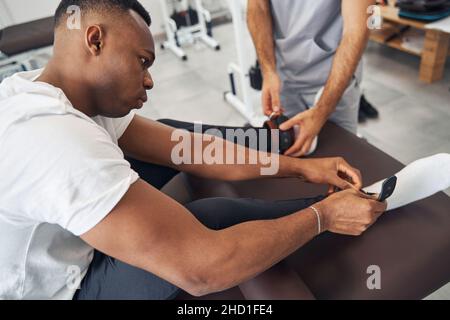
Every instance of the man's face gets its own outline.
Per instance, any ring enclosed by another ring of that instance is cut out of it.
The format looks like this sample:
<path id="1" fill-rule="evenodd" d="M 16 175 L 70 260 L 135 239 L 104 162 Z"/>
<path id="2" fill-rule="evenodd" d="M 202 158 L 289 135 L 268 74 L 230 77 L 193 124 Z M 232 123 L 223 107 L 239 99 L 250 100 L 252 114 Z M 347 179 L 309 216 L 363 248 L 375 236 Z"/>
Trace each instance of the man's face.
<path id="1" fill-rule="evenodd" d="M 153 81 L 148 70 L 155 60 L 155 54 L 154 41 L 149 29 L 142 18 L 135 11 L 130 11 L 131 18 L 125 23 L 120 23 L 120 27 L 112 28 L 110 32 L 106 29 L 105 46 L 98 58 L 98 63 L 95 64 L 95 71 L 93 72 L 95 97 L 97 112 L 100 115 L 114 118 L 126 116 L 133 109 L 141 108 L 147 100 L 147 95 L 146 91 L 152 89 L 153 85 Z"/>

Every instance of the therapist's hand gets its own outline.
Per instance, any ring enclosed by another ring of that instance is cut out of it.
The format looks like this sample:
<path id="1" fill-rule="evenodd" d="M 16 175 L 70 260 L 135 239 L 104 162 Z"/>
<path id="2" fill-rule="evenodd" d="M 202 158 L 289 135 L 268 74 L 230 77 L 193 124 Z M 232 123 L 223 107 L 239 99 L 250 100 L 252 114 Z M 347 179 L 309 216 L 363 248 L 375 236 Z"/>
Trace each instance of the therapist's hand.
<path id="1" fill-rule="evenodd" d="M 319 108 L 315 107 L 308 110 L 304 112 L 298 114 L 289 120 L 285 122 L 280 126 L 280 130 L 286 131 L 292 128 L 297 125 L 300 128 L 300 132 L 295 142 L 291 148 L 286 151 L 284 155 L 294 157 L 299 157 L 303 156 L 309 152 L 314 141 L 315 137 L 317 137 L 327 120 L 328 116 L 324 113 Z"/>
<path id="2" fill-rule="evenodd" d="M 280 78 L 276 72 L 271 72 L 264 74 L 263 86 L 262 91 L 262 100 L 263 112 L 266 116 L 270 116 L 274 112 L 279 113 L 283 112 L 280 99 L 281 86 L 281 82 Z"/>
<path id="3" fill-rule="evenodd" d="M 358 190 L 362 189 L 362 177 L 360 171 L 349 164 L 341 157 L 337 157 L 333 158 L 311 159 L 305 159 L 299 160 L 301 164 L 301 169 L 299 169 L 300 175 L 308 181 L 308 182 L 320 184 L 328 184 L 329 186 L 328 193 L 333 193 L 336 187 L 341 190 L 351 189 Z"/>

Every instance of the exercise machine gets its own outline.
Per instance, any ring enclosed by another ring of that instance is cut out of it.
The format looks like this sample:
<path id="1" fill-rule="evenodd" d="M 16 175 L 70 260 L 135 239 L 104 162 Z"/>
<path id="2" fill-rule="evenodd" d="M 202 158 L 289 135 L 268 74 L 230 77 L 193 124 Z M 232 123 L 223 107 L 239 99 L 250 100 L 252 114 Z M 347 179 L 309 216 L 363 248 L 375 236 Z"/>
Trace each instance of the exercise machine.
<path id="1" fill-rule="evenodd" d="M 193 43 L 198 39 L 214 50 L 220 50 L 220 44 L 212 37 L 212 24 L 210 12 L 203 7 L 201 0 L 193 0 L 193 7 L 189 0 L 170 0 L 173 11 L 173 15 L 169 14 L 168 0 L 160 0 L 161 7 L 164 20 L 164 26 L 167 37 L 166 41 L 162 43 L 161 48 L 170 50 L 178 57 L 184 61 L 188 59 L 187 55 L 181 46 L 186 43 Z"/>
<path id="2" fill-rule="evenodd" d="M 251 125 L 256 126 L 260 126 L 268 119 L 263 114 L 261 108 L 261 92 L 262 78 L 259 71 L 259 66 L 255 62 L 257 59 L 256 54 L 246 22 L 247 0 L 228 0 L 232 18 L 237 52 L 237 62 L 231 62 L 228 66 L 228 72 L 231 90 L 224 93 L 224 100 L 228 103 L 244 116 Z"/>
<path id="3" fill-rule="evenodd" d="M 23 71 L 27 71 L 41 68 L 45 66 L 49 60 L 52 54 L 54 17 L 50 17 L 16 25 L 11 25 L 0 30 L 0 82 L 5 78 L 17 72 Z"/>

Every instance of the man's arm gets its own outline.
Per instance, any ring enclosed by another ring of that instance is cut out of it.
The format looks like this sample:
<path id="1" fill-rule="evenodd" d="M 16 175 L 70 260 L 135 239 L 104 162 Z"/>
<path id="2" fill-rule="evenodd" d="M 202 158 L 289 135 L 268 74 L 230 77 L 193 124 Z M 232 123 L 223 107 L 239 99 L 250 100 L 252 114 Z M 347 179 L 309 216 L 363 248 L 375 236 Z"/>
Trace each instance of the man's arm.
<path id="1" fill-rule="evenodd" d="M 220 231 L 213 231 L 203 226 L 189 211 L 142 180 L 137 180 L 114 209 L 95 227 L 80 237 L 95 249 L 119 260 L 152 273 L 195 296 L 199 296 L 230 288 L 257 275 L 275 264 L 313 238 L 317 233 L 317 217 L 310 208 L 288 216 L 274 220 L 246 222 Z M 385 205 L 369 199 L 353 190 L 350 190 L 333 195 L 316 205 L 321 217 L 323 231 L 327 230 L 354 235 L 359 235 L 371 225 L 385 209 Z"/>
<path id="2" fill-rule="evenodd" d="M 263 168 L 273 171 L 272 177 L 299 177 L 313 183 L 328 184 L 344 189 L 350 188 L 349 182 L 356 189 L 362 188 L 362 179 L 359 171 L 351 166 L 342 158 L 313 159 L 299 159 L 276 155 L 249 149 L 245 147 L 214 136 L 196 134 L 185 131 L 183 132 L 192 143 L 190 153 L 193 161 L 195 153 L 203 155 L 205 149 L 211 146 L 216 142 L 223 159 L 223 164 L 217 163 L 212 164 L 205 161 L 198 163 L 188 163 L 174 164 L 172 157 L 172 152 L 179 141 L 172 141 L 172 135 L 176 129 L 136 115 L 118 143 L 126 155 L 138 160 L 171 167 L 181 171 L 201 177 L 226 181 L 237 181 L 263 178 L 268 176 L 262 175 Z M 234 155 L 233 164 L 227 164 L 226 157 L 230 154 Z M 201 141 L 200 147 L 196 148 L 195 138 Z M 346 179 L 342 179 L 345 175 Z"/>
<path id="3" fill-rule="evenodd" d="M 297 125 L 302 127 L 301 133 L 296 142 L 285 154 L 292 156 L 300 156 L 307 153 L 314 139 L 318 134 L 330 115 L 334 112 L 336 107 L 350 83 L 360 61 L 368 40 L 369 32 L 367 25 L 367 20 L 369 16 L 366 9 L 371 5 L 375 4 L 375 0 L 363 0 L 359 1 L 347 0 L 342 0 L 343 32 L 343 36 L 334 58 L 331 71 L 325 86 L 324 91 L 319 101 L 315 107 L 292 118 L 280 127 L 283 131 Z"/>
<path id="4" fill-rule="evenodd" d="M 343 32 L 343 36 L 334 58 L 331 72 L 326 84 L 323 94 L 316 107 L 323 112 L 327 119 L 335 109 L 337 105 L 351 81 L 367 44 L 370 31 L 367 26 L 367 21 L 369 17 L 367 10 L 369 6 L 375 4 L 375 0 L 364 0 L 360 1 L 346 0 L 342 0 Z"/>
<path id="5" fill-rule="evenodd" d="M 138 160 L 166 166 L 201 177 L 206 178 L 228 181 L 244 180 L 261 178 L 261 168 L 270 166 L 267 163 L 263 164 L 261 159 L 270 159 L 274 161 L 279 161 L 279 169 L 273 176 L 279 177 L 300 176 L 299 170 L 302 164 L 286 159 L 277 160 L 275 155 L 250 149 L 215 136 L 198 134 L 179 129 L 185 135 L 184 139 L 190 140 L 190 150 L 184 150 L 190 152 L 189 156 L 191 163 L 174 164 L 172 153 L 175 147 L 180 144 L 181 140 L 178 135 L 172 135 L 178 129 L 136 115 L 119 141 L 119 145 L 126 155 Z M 218 163 L 207 162 L 203 157 L 205 148 L 216 145 L 223 161 Z M 225 156 L 234 154 L 231 165 Z M 202 161 L 195 163 L 196 154 Z M 193 141 L 200 141 L 199 146 Z M 250 158 L 254 159 L 253 163 Z"/>
<path id="6" fill-rule="evenodd" d="M 279 112 L 282 108 L 280 100 L 280 96 L 281 82 L 276 69 L 276 65 L 275 46 L 273 34 L 273 20 L 270 3 L 270 0 L 248 0 L 247 22 L 248 28 L 251 34 L 263 75 L 262 102 L 263 110 L 264 114 L 268 116 L 273 112 Z"/>

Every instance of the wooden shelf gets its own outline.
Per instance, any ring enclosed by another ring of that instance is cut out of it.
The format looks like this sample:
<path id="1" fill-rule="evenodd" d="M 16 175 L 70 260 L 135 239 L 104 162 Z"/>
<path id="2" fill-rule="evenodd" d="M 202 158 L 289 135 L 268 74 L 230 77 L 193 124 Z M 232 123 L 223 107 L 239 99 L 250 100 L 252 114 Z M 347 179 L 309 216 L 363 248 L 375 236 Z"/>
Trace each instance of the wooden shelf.
<path id="1" fill-rule="evenodd" d="M 419 76 L 420 80 L 427 83 L 431 83 L 442 79 L 444 74 L 446 59 L 450 54 L 450 34 L 438 30 L 426 29 L 427 23 L 410 19 L 398 17 L 399 9 L 392 6 L 381 6 L 381 14 L 383 18 L 383 29 L 371 31 L 370 39 L 375 42 L 380 43 L 404 52 L 421 57 L 420 75 Z M 403 46 L 403 35 L 401 31 L 406 27 L 410 27 L 411 29 L 422 30 L 424 33 L 424 48 L 419 52 L 408 49 Z"/>
<path id="2" fill-rule="evenodd" d="M 403 25 L 407 25 L 418 29 L 427 30 L 425 26 L 426 26 L 427 23 L 416 20 L 403 18 L 399 17 L 399 9 L 395 7 L 389 6 L 382 6 L 381 9 L 381 14 L 384 20 L 390 21 L 399 24 Z"/>
<path id="3" fill-rule="evenodd" d="M 401 34 L 389 41 L 385 41 L 392 36 L 397 33 L 401 30 L 401 26 L 399 25 L 385 22 L 383 25 L 383 29 L 371 31 L 370 40 L 383 44 L 388 46 L 417 56 L 421 56 L 423 52 L 418 52 L 410 50 L 402 46 L 402 42 L 403 42 Z"/>

